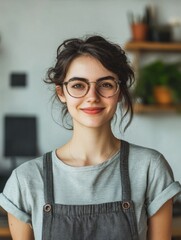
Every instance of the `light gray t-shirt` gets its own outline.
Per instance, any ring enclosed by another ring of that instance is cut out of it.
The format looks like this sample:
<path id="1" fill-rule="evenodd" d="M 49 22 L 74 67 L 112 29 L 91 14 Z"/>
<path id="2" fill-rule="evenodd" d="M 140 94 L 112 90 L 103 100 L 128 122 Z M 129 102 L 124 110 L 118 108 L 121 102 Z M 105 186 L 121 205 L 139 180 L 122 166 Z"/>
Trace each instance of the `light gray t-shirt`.
<path id="1" fill-rule="evenodd" d="M 58 159 L 54 150 L 52 153 L 53 165 L 54 187 L 54 194 L 55 202 L 61 204 L 75 205 L 94 204 L 109 202 L 113 202 L 122 200 L 122 191 L 120 169 L 120 152 L 116 153 L 112 158 L 100 164 L 93 166 L 75 167 L 67 165 Z M 131 186 L 132 199 L 135 205 L 136 215 L 140 240 L 146 240 L 147 226 L 147 218 L 153 216 L 165 202 L 180 192 L 181 188 L 179 183 L 174 181 L 172 171 L 167 162 L 161 154 L 154 150 L 130 144 L 129 163 L 129 171 Z M 44 200 L 43 183 L 43 158 L 40 157 L 23 164 L 14 170 L 6 185 L 2 194 L 0 194 L 0 204 L 5 210 L 24 222 L 31 224 L 34 230 L 35 240 L 41 240 L 42 231 L 42 220 Z"/>

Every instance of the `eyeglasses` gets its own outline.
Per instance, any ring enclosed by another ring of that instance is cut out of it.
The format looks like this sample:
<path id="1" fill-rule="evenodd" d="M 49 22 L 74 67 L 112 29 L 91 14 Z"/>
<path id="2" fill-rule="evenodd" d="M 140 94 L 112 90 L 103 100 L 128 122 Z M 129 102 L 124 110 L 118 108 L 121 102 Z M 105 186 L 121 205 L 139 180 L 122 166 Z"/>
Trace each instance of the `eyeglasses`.
<path id="1" fill-rule="evenodd" d="M 119 88 L 119 83 L 117 80 L 110 78 L 106 79 L 100 79 L 95 82 L 89 82 L 88 80 L 84 79 L 70 79 L 69 81 L 65 82 L 64 82 L 60 85 L 65 85 L 66 87 L 66 89 L 69 95 L 75 98 L 80 98 L 85 96 L 88 92 L 90 88 L 90 84 L 93 83 L 95 84 L 95 88 L 97 93 L 101 96 L 105 98 L 109 98 L 112 97 L 118 92 Z"/>

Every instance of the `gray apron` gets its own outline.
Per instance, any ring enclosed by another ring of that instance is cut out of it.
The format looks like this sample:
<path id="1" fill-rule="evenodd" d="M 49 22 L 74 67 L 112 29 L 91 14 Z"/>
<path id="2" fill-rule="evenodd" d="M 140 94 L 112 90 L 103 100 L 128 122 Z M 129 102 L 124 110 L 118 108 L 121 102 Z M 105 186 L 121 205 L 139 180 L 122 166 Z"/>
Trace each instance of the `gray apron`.
<path id="1" fill-rule="evenodd" d="M 131 199 L 131 193 L 128 169 L 128 164 L 129 144 L 123 140 L 120 155 L 120 166 L 122 186 L 122 201 L 90 205 L 67 205 L 57 204 L 54 202 L 53 185 L 53 178 L 51 152 L 44 155 L 44 186 L 45 204 L 43 208 L 43 219 L 42 240 L 139 240 L 138 236 L 136 220 L 133 203 Z"/>

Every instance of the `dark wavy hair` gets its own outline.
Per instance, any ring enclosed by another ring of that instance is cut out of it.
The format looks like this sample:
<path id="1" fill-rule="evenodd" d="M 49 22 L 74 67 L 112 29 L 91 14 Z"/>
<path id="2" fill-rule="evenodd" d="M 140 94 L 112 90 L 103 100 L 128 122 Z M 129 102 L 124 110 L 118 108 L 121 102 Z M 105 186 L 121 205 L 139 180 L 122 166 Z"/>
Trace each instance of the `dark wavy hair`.
<path id="1" fill-rule="evenodd" d="M 133 116 L 133 110 L 131 96 L 129 90 L 134 81 L 134 73 L 128 62 L 128 60 L 123 49 L 118 45 L 107 40 L 101 36 L 94 35 L 96 36 L 89 36 L 81 39 L 79 38 L 74 38 L 66 40 L 58 47 L 57 52 L 57 56 L 55 65 L 48 70 L 45 82 L 50 84 L 59 85 L 63 82 L 65 78 L 70 65 L 73 60 L 78 57 L 84 55 L 89 55 L 99 60 L 104 67 L 117 75 L 120 82 L 121 95 L 122 103 L 121 112 L 125 111 L 122 115 L 121 119 L 121 123 L 128 113 L 129 115 L 129 119 L 126 125 L 125 129 L 129 126 L 132 120 Z M 63 122 L 68 112 L 66 104 L 62 104 L 62 120 Z M 55 91 L 55 99 L 58 97 Z"/>

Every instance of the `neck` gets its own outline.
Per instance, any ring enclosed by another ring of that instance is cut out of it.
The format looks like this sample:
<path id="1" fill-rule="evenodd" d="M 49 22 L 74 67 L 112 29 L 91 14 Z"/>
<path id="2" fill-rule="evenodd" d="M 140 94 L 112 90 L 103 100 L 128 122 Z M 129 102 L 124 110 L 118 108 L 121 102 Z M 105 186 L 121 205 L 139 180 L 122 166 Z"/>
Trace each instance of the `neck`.
<path id="1" fill-rule="evenodd" d="M 74 130 L 72 138 L 68 144 L 70 153 L 71 156 L 76 163 L 80 165 L 92 165 L 100 163 L 106 160 L 112 156 L 116 152 L 117 152 L 120 146 L 120 142 L 113 134 L 110 126 L 107 127 L 97 128 L 74 129 Z"/>

